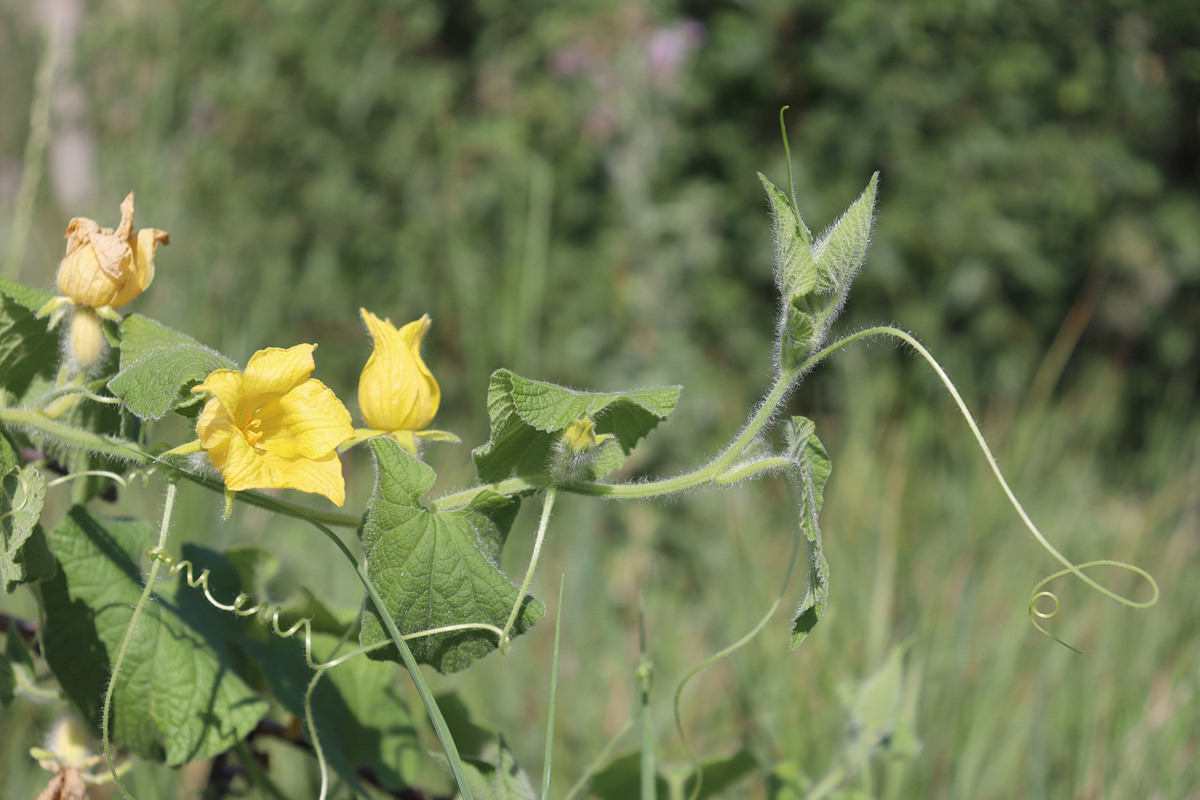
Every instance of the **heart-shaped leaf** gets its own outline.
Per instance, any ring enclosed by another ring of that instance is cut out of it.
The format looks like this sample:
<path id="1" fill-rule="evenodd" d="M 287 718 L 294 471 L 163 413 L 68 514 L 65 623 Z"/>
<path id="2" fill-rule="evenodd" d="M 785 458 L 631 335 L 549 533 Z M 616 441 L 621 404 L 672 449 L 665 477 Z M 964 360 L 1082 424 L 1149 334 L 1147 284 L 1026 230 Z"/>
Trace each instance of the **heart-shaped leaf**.
<path id="1" fill-rule="evenodd" d="M 384 436 L 370 441 L 377 460 L 377 481 L 359 529 L 367 562 L 367 572 L 403 635 L 451 625 L 483 623 L 502 628 L 517 598 L 517 589 L 501 572 L 497 561 L 506 533 L 496 519 L 512 521 L 506 510 L 517 502 L 489 492 L 462 511 L 433 512 L 419 502 L 435 481 L 435 471 Z M 418 637 L 407 642 L 417 660 L 445 673 L 461 670 L 498 647 L 496 633 L 481 629 L 469 629 Z M 368 603 L 360 641 L 366 647 L 389 639 L 373 604 Z M 523 633 L 545 614 L 544 605 L 526 596 L 513 633 Z M 401 660 L 395 646 L 370 651 L 370 657 Z"/>

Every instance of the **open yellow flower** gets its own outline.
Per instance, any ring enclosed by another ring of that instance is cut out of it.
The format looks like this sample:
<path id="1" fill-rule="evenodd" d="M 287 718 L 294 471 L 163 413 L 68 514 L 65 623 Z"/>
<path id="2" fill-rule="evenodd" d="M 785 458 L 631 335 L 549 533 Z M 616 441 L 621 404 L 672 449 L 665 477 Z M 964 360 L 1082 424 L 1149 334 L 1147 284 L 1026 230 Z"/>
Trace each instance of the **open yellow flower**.
<path id="1" fill-rule="evenodd" d="M 426 315 L 397 329 L 388 319 L 381 319 L 365 309 L 359 311 L 374 342 L 374 349 L 361 374 L 358 390 L 359 403 L 368 429 L 357 432 L 359 440 L 376 435 L 388 435 L 412 453 L 416 453 L 416 437 L 457 441 L 457 437 L 442 431 L 425 430 L 436 414 L 440 403 L 440 387 L 420 355 L 421 344 L 431 325 L 430 317 Z"/>
<path id="2" fill-rule="evenodd" d="M 60 292 L 76 304 L 96 308 L 108 306 L 115 307 L 128 303 L 142 293 L 152 282 L 155 271 L 154 262 L 157 245 L 168 243 L 168 232 L 154 229 L 133 230 L 134 196 L 132 191 L 120 205 L 121 219 L 116 229 L 102 228 L 95 221 L 85 218 L 73 218 L 66 229 L 67 248 L 57 273 L 57 284 Z"/>
<path id="3" fill-rule="evenodd" d="M 213 394 L 196 422 L 199 441 L 212 464 L 221 472 L 230 492 L 256 488 L 292 488 L 325 496 L 340 507 L 345 501 L 345 487 L 337 446 L 354 436 L 350 415 L 336 395 L 320 381 L 309 378 L 314 368 L 313 344 L 301 344 L 288 349 L 270 348 L 256 352 L 242 371 L 224 369 L 213 372 L 191 391 Z"/>

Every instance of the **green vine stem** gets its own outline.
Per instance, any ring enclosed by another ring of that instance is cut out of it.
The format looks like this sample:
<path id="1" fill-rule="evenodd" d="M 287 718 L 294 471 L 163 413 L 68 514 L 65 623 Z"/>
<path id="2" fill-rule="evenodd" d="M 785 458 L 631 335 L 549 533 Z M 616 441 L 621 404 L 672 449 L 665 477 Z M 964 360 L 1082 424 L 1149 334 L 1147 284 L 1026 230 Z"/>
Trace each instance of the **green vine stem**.
<path id="1" fill-rule="evenodd" d="M 712 461 L 688 473 L 661 480 L 634 484 L 611 484 L 592 482 L 567 482 L 557 488 L 572 493 L 614 499 L 645 499 L 692 489 L 707 483 L 729 483 L 786 465 L 770 457 L 735 467 L 736 461 L 777 412 L 794 385 L 808 371 L 842 348 L 872 337 L 890 336 L 910 346 L 931 366 L 957 406 L 1007 498 L 1025 526 L 1043 548 L 1077 578 L 1105 596 L 1132 608 L 1146 608 L 1157 603 L 1159 588 L 1151 575 L 1143 574 L 1151 586 L 1152 598 L 1140 602 L 1106 588 L 1083 572 L 1052 545 L 1033 522 L 1004 477 L 993 454 L 959 392 L 941 366 L 923 345 L 907 332 L 887 325 L 851 333 L 822 349 L 794 369 L 781 370 L 769 392 L 731 444 Z M 0 422 L 35 429 L 51 435 L 69 445 L 143 464 L 164 463 L 134 443 L 77 429 L 47 418 L 41 412 L 17 409 L 0 409 Z M 480 493 L 488 490 L 507 495 L 550 487 L 549 474 L 525 478 L 513 478 L 448 494 L 430 504 L 434 510 L 455 510 L 465 507 Z M 360 517 L 311 509 L 250 492 L 241 492 L 238 500 L 295 518 L 340 527 L 358 527 Z M 221 481 L 168 464 L 184 477 L 214 491 L 225 492 Z M 1126 563 L 1122 568 L 1135 569 Z"/>
<path id="2" fill-rule="evenodd" d="M 37 410 L 0 408 L 0 423 L 47 434 L 69 447 L 92 452 L 146 467 L 159 466 L 169 469 L 180 477 L 209 490 L 221 494 L 225 492 L 225 483 L 214 477 L 186 469 L 179 462 L 169 459 L 169 453 L 156 455 L 134 442 L 79 429 L 60 423 Z M 357 528 L 361 522 L 361 516 L 312 508 L 250 491 L 236 493 L 240 502 L 302 520 L 312 520 L 332 527 Z"/>
<path id="3" fill-rule="evenodd" d="M 531 584 L 547 529 L 550 517 L 556 498 L 556 489 L 553 485 L 546 490 L 533 550 L 522 584 L 516 596 L 516 600 L 504 627 L 500 633 L 498 646 L 503 654 L 507 654 L 511 647 L 509 635 L 519 614 L 524 601 Z"/>
<path id="4" fill-rule="evenodd" d="M 1138 601 L 1110 590 L 1084 573 L 1080 565 L 1076 565 L 1052 545 L 1032 520 L 1002 474 L 997 461 L 956 387 L 938 362 L 919 341 L 905 331 L 887 326 L 866 329 L 846 336 L 813 356 L 807 363 L 815 363 L 848 345 L 874 336 L 889 336 L 900 340 L 912 347 L 933 369 L 959 409 L 1002 490 L 1028 531 L 1045 550 L 1065 567 L 1065 572 L 1056 575 L 1070 573 L 1101 594 L 1128 607 L 1142 609 L 1152 606 L 1157 602 L 1160 594 L 1158 584 L 1148 572 L 1125 562 L 1109 561 L 1104 563 L 1131 571 L 1146 579 L 1152 590 L 1151 599 L 1144 601 Z"/>
<path id="5" fill-rule="evenodd" d="M 354 555 L 343 541 L 330 529 L 316 520 L 301 516 L 300 518 L 314 526 L 332 541 L 354 568 L 355 573 L 384 624 L 408 671 L 445 754 L 453 776 L 458 786 L 462 800 L 474 800 L 464 771 L 460 754 L 431 690 L 425 681 L 418 665 L 381 596 L 366 572 L 365 567 Z M 273 511 L 274 499 L 262 496 L 263 507 Z"/>
<path id="6" fill-rule="evenodd" d="M 545 800 L 549 798 L 557 701 L 557 695 L 562 614 L 562 601 L 565 582 L 565 575 L 561 575 L 560 584 L 556 609 L 554 644 L 552 654 L 551 673 L 546 731 L 546 741 L 543 768 L 542 790 L 541 797 Z"/>
<path id="7" fill-rule="evenodd" d="M 656 800 L 657 780 L 657 773 L 653 723 L 650 700 L 654 681 L 654 667 L 647 651 L 645 613 L 639 602 L 639 639 L 640 659 L 636 673 L 638 688 L 639 719 L 642 735 L 640 758 L 640 800 Z"/>
<path id="8" fill-rule="evenodd" d="M 312 699 L 319 681 L 328 670 L 356 656 L 387 646 L 387 642 L 381 641 L 373 645 L 355 650 L 314 668 L 315 673 L 308 686 L 304 698 L 305 717 L 309 727 L 310 738 L 318 763 L 321 784 L 318 800 L 326 800 L 329 782 L 328 769 L 315 721 L 312 704 Z"/>
<path id="9" fill-rule="evenodd" d="M 153 591 L 162 562 L 155 559 L 152 564 L 141 595 L 135 606 L 114 662 L 106 689 L 101 714 L 102 744 L 105 760 L 114 783 L 121 794 L 127 800 L 133 800 L 121 781 L 113 759 L 111 748 L 109 720 L 114 689 L 122 667 L 128 647 L 133 637 L 138 619 L 141 615 Z M 175 481 L 168 481 L 157 547 L 162 549 L 165 545 L 177 489 Z"/>

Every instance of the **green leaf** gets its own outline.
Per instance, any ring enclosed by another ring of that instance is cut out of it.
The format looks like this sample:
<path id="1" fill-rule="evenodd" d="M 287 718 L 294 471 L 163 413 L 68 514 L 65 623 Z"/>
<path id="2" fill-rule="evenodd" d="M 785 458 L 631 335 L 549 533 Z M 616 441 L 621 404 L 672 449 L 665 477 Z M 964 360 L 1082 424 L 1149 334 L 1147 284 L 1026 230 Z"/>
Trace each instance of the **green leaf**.
<path id="1" fill-rule="evenodd" d="M 100 403 L 82 395 L 67 395 L 51 403 L 70 403 L 69 407 L 57 413 L 54 421 L 73 428 L 115 437 L 126 441 L 139 439 L 141 423 L 118 403 Z M 32 430 L 28 436 L 30 443 L 61 463 L 69 473 L 101 471 L 123 474 L 130 468 L 127 461 L 91 451 L 73 443 Z M 74 504 L 82 504 L 97 496 L 115 499 L 117 489 L 109 477 L 99 474 L 71 479 L 71 499 Z M 85 388 L 101 396 L 106 396 L 105 379 L 88 383 Z M 111 350 L 107 364 L 115 369 L 116 356 Z M 41 394 L 52 389 L 51 385 L 43 385 L 33 390 Z"/>
<path id="2" fill-rule="evenodd" d="M 750 751 L 742 749 L 728 756 L 710 758 L 701 762 L 702 779 L 699 792 L 694 800 L 705 800 L 718 796 L 731 786 L 740 781 L 758 768 L 758 760 Z M 696 771 L 689 765 L 684 766 L 683 773 L 686 777 L 681 796 L 690 798 L 696 781 Z"/>
<path id="3" fill-rule="evenodd" d="M 237 369 L 235 363 L 191 338 L 150 319 L 135 314 L 124 319 L 119 372 L 109 383 L 109 388 L 135 415 L 144 420 L 158 420 L 171 410 L 199 402 L 198 398 L 186 390 L 218 369 Z"/>
<path id="4" fill-rule="evenodd" d="M 641 751 L 634 751 L 617 757 L 594 776 L 590 789 L 592 795 L 609 800 L 624 800 L 640 796 Z M 747 750 L 741 750 L 731 755 L 705 759 L 699 764 L 703 777 L 696 800 L 706 800 L 717 796 L 758 768 L 758 760 Z M 659 764 L 656 777 L 656 795 L 661 798 L 691 797 L 696 779 L 696 769 L 689 763 L 675 765 Z"/>
<path id="5" fill-rule="evenodd" d="M 844 751 L 849 762 L 860 763 L 881 748 L 890 756 L 901 759 L 915 757 L 920 745 L 915 733 L 915 719 L 904 708 L 906 682 L 905 657 L 908 647 L 905 641 L 893 647 L 883 665 L 877 671 L 860 682 L 843 682 L 838 685 L 838 693 L 847 717 L 848 739 Z"/>
<path id="6" fill-rule="evenodd" d="M 502 629 L 517 598 L 517 588 L 499 571 L 498 560 L 505 534 L 502 524 L 515 500 L 500 501 L 496 494 L 461 511 L 432 512 L 419 502 L 435 481 L 435 472 L 387 438 L 381 437 L 369 442 L 377 459 L 377 480 L 359 531 L 367 561 L 367 571 L 403 635 L 455 624 L 486 623 Z M 497 647 L 496 633 L 485 630 L 464 630 L 414 638 L 407 642 L 417 660 L 445 673 L 465 668 Z M 389 640 L 373 604 L 368 603 L 360 638 L 364 647 Z M 544 605 L 526 596 L 513 633 L 522 633 L 545 615 Z M 394 646 L 371 651 L 371 658 L 400 661 Z"/>
<path id="7" fill-rule="evenodd" d="M 358 777 L 359 767 L 368 767 L 386 788 L 397 790 L 409 785 L 417 773 L 423 753 L 409 706 L 397 690 L 394 666 L 356 657 L 326 671 L 313 695 L 313 720 L 318 738 L 329 766 L 340 778 L 361 795 L 368 795 Z M 263 641 L 248 640 L 243 645 L 261 671 L 274 696 L 293 715 L 304 719 L 304 695 L 315 673 L 305 661 L 302 634 L 286 640 L 273 635 Z M 341 637 L 317 634 L 313 638 L 313 659 L 319 663 L 330 660 L 348 649 Z"/>
<path id="8" fill-rule="evenodd" d="M 438 696 L 437 702 L 458 749 L 472 795 L 479 800 L 534 800 L 537 796 L 529 777 L 520 765 L 501 734 L 476 725 L 470 718 L 469 711 L 456 694 Z M 442 754 L 435 755 L 444 765 L 448 762 Z"/>
<path id="9" fill-rule="evenodd" d="M 44 539 L 38 526 L 45 498 L 45 482 L 39 470 L 32 464 L 19 467 L 15 449 L 6 437 L 0 436 L 0 540 L 0 584 L 10 594 L 20 585 L 49 577 L 53 574 L 54 566 L 52 559 L 47 562 Z"/>
<path id="10" fill-rule="evenodd" d="M 874 210 L 879 172 L 875 172 L 861 196 L 843 213 L 840 218 L 817 239 L 812 248 L 812 257 L 821 283 L 837 289 L 843 295 L 861 266 L 868 250 L 874 219 Z"/>
<path id="11" fill-rule="evenodd" d="M 616 757 L 592 777 L 590 788 L 591 795 L 607 800 L 625 800 L 640 797 L 641 751 L 636 750 Z M 669 789 L 666 779 L 661 774 L 656 776 L 656 797 L 669 798 Z"/>
<path id="12" fill-rule="evenodd" d="M 220 753 L 245 737 L 266 711 L 266 705 L 237 674 L 230 642 L 239 639 L 242 621 L 209 605 L 201 592 L 182 585 L 182 579 L 157 591 L 140 616 L 115 688 L 110 729 L 114 743 L 144 757 L 173 766 Z M 44 656 L 68 696 L 93 725 L 99 727 L 103 699 L 111 668 L 144 586 L 139 557 L 152 540 L 152 527 L 139 520 L 99 520 L 77 505 L 50 535 L 61 568 L 55 578 L 42 584 L 44 615 Z M 235 574 L 231 568 L 194 548 L 185 548 L 184 557 L 221 567 L 225 575 Z"/>
<path id="13" fill-rule="evenodd" d="M 797 609 L 792 625 L 792 649 L 799 646 L 824 614 L 829 598 L 829 567 L 824 555 L 818 520 L 823 498 L 823 491 L 831 470 L 831 462 L 824 447 L 815 434 L 815 423 L 806 417 L 794 417 L 782 423 L 786 442 L 786 453 L 791 461 L 788 477 L 798 498 L 800 525 L 810 544 L 811 560 L 806 596 Z"/>
<path id="14" fill-rule="evenodd" d="M 14 697 L 16 682 L 13 665 L 10 659 L 4 653 L 0 653 L 0 707 L 5 709 L 11 704 Z"/>
<path id="15" fill-rule="evenodd" d="M 817 282 L 817 272 L 812 258 L 811 245 L 812 235 L 786 195 L 761 173 L 757 174 L 767 193 L 772 215 L 773 227 L 775 273 L 777 285 L 784 298 L 807 294 L 815 289 Z"/>
<path id="16" fill-rule="evenodd" d="M 495 482 L 509 477 L 545 474 L 551 467 L 551 455 L 562 431 L 582 416 L 595 420 L 595 433 L 613 436 L 599 446 L 584 479 L 596 479 L 623 465 L 633 447 L 674 410 L 682 387 L 676 386 L 608 393 L 579 392 L 550 383 L 523 378 L 501 368 L 493 374 L 489 382 L 488 407 L 491 420 L 491 439 L 472 453 L 479 473 L 484 482 Z"/>
<path id="17" fill-rule="evenodd" d="M 0 277 L 0 387 L 18 401 L 25 398 L 35 377 L 52 380 L 60 361 L 59 336 L 49 330 L 49 319 L 35 319 L 34 313 L 53 296 L 37 291 L 4 277 Z"/>
<path id="18" fill-rule="evenodd" d="M 806 797 L 812 786 L 812 782 L 795 761 L 789 760 L 777 761 L 772 769 L 767 782 L 768 796 L 769 800 L 801 800 Z"/>
<path id="19" fill-rule="evenodd" d="M 528 775 L 518 762 L 502 736 L 498 735 L 477 757 L 460 757 L 472 796 L 478 800 L 536 800 L 537 794 Z M 436 753 L 437 759 L 446 764 L 445 756 Z"/>

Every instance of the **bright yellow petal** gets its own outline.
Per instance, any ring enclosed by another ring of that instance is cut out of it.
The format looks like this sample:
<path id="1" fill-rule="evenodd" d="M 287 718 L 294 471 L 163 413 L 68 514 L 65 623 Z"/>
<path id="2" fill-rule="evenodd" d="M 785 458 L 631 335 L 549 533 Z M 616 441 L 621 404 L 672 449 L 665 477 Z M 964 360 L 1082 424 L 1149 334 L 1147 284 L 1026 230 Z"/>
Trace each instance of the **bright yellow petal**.
<path id="1" fill-rule="evenodd" d="M 237 408 L 242 395 L 243 377 L 241 373 L 235 370 L 222 369 L 209 373 L 205 381 L 193 387 L 191 391 L 195 393 L 205 392 L 211 394 L 218 400 L 230 419 L 234 419 L 237 412 Z"/>
<path id="2" fill-rule="evenodd" d="M 355 435 L 350 414 L 331 389 L 318 380 L 310 379 L 296 388 L 280 399 L 279 404 L 285 411 L 284 424 L 294 438 L 302 454 L 309 458 L 321 458 Z"/>
<path id="3" fill-rule="evenodd" d="M 224 450 L 231 435 L 235 434 L 235 429 L 232 424 L 230 418 L 221 402 L 218 398 L 212 398 L 206 404 L 198 418 L 196 428 L 197 434 L 203 448 L 210 451 L 210 458 L 218 469 L 222 468 L 224 460 Z M 219 459 L 213 456 L 212 451 L 216 448 L 222 448 L 222 453 Z"/>
<path id="4" fill-rule="evenodd" d="M 229 438 L 225 463 L 220 468 L 228 490 L 239 491 L 256 488 L 271 489 L 284 488 L 288 485 L 284 479 L 284 472 L 287 462 L 276 457 L 270 457 L 250 446 L 242 435 L 234 435 Z"/>
<path id="5" fill-rule="evenodd" d="M 341 463 L 336 451 L 321 459 L 299 459 L 287 463 L 283 468 L 285 485 L 291 488 L 324 496 L 340 507 L 345 501 L 345 486 Z"/>
<path id="6" fill-rule="evenodd" d="M 316 344 L 300 344 L 287 349 L 277 348 L 266 348 L 255 353 L 249 360 L 243 373 L 243 383 L 239 412 L 252 412 L 269 400 L 283 395 L 308 379 L 315 366 L 312 354 Z"/>
<path id="7" fill-rule="evenodd" d="M 310 379 L 283 396 L 272 400 L 261 407 L 256 415 L 261 422 L 263 438 L 257 443 L 259 447 L 286 458 L 322 458 L 355 435 L 349 413 L 334 393 L 318 380 Z"/>
<path id="8" fill-rule="evenodd" d="M 440 404 L 440 388 L 420 355 L 421 343 L 431 324 L 428 315 L 397 329 L 387 320 L 381 320 L 368 310 L 359 310 L 374 342 L 374 349 L 361 375 L 358 393 L 364 419 L 369 427 L 387 431 L 423 429 L 432 421 Z"/>

